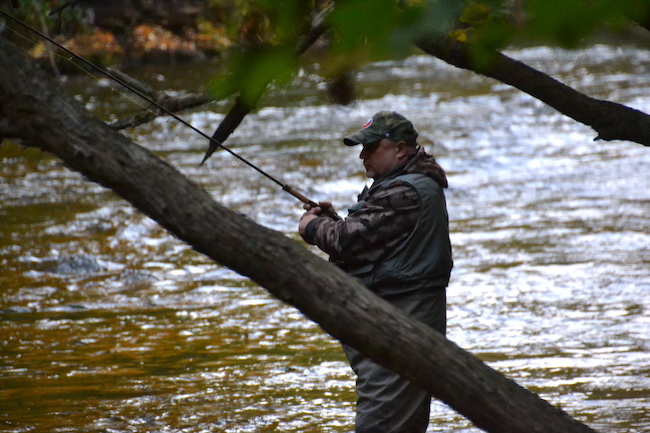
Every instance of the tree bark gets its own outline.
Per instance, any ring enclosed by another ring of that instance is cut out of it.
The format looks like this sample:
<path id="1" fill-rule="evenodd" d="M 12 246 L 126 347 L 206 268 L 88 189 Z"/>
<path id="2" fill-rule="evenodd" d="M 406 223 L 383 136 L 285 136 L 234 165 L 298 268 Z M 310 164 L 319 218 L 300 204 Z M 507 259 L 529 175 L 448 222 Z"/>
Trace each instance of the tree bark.
<path id="1" fill-rule="evenodd" d="M 437 39 L 433 38 L 417 43 L 420 49 L 452 65 L 490 77 L 517 88 L 529 94 L 575 120 L 592 127 L 598 134 L 596 139 L 608 140 L 628 140 L 650 147 L 650 116 L 642 112 L 617 103 L 592 98 L 521 62 L 495 51 L 492 64 L 484 70 L 480 70 L 475 67 L 464 45 L 452 39 Z"/>
<path id="2" fill-rule="evenodd" d="M 34 64 L 4 39 L 0 40 L 0 137 L 19 139 L 26 145 L 40 148 L 59 157 L 67 166 L 115 192 L 199 252 L 254 281 L 279 299 L 294 306 L 334 337 L 361 350 L 366 355 L 419 383 L 437 398 L 468 418 L 477 426 L 489 432 L 561 433 L 594 432 L 573 418 L 502 375 L 428 327 L 408 317 L 376 296 L 348 275 L 282 234 L 257 224 L 215 202 L 205 190 L 196 185 L 174 168 L 94 117 L 72 98 L 68 96 Z"/>

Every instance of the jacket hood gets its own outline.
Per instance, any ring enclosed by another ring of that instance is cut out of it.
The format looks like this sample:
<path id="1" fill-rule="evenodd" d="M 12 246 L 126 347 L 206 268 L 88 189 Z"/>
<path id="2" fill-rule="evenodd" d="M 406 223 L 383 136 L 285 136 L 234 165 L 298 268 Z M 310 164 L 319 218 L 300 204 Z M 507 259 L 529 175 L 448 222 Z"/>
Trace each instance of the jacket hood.
<path id="1" fill-rule="evenodd" d="M 438 183 L 443 188 L 448 188 L 448 183 L 445 171 L 436 161 L 432 155 L 427 154 L 424 148 L 420 148 L 416 154 L 406 164 L 399 174 L 410 174 L 414 173 L 423 174 L 430 177 Z"/>

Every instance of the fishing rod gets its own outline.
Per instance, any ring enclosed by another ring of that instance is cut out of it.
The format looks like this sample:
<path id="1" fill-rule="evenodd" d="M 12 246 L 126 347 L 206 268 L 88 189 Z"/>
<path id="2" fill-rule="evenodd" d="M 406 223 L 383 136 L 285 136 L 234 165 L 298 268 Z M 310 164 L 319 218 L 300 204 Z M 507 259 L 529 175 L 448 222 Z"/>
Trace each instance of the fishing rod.
<path id="1" fill-rule="evenodd" d="M 160 110 L 200 135 L 209 140 L 211 147 L 216 146 L 221 148 L 245 164 L 281 187 L 283 191 L 287 192 L 303 203 L 312 207 L 318 207 L 318 204 L 299 192 L 289 185 L 282 182 L 278 179 L 213 138 L 197 128 L 142 92 L 115 75 L 73 52 L 48 36 L 19 19 L 0 9 L 1 14 L 19 24 L 82 62 L 86 65 L 121 85 Z M 328 216 L 335 220 L 341 219 L 336 213 L 328 214 Z M 203 164 L 207 158 L 200 163 Z"/>

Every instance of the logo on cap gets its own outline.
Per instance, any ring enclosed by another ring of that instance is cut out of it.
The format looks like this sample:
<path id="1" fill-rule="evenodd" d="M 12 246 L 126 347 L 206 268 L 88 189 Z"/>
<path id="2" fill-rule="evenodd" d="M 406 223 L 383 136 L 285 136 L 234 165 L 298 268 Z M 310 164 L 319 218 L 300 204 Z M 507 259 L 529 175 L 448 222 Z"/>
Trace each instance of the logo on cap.
<path id="1" fill-rule="evenodd" d="M 371 116 L 362 127 L 362 129 L 365 129 L 371 126 L 373 122 L 373 118 Z"/>

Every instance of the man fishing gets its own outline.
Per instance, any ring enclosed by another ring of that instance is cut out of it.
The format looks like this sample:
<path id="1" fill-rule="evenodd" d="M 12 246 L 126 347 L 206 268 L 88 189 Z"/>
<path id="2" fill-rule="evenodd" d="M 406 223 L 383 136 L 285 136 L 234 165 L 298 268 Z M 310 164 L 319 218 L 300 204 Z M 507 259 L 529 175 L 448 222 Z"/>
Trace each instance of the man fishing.
<path id="1" fill-rule="evenodd" d="M 446 331 L 446 291 L 453 263 L 444 190 L 448 185 L 444 170 L 417 143 L 418 134 L 409 120 L 395 112 L 381 111 L 368 120 L 359 132 L 342 140 L 348 146 L 363 145 L 360 154 L 368 177 L 374 180 L 371 186 L 364 188 L 345 220 L 335 220 L 328 216 L 336 214 L 330 202 L 320 202 L 316 208 L 307 204 L 299 225 L 299 233 L 307 243 L 315 245 L 330 255 L 330 259 L 351 275 L 359 278 L 369 289 L 407 314 L 425 323 L 444 335 Z M 357 378 L 356 389 L 358 396 L 355 425 L 357 433 L 424 433 L 429 423 L 431 395 L 414 384 L 367 358 L 352 347 L 342 346 Z"/>

